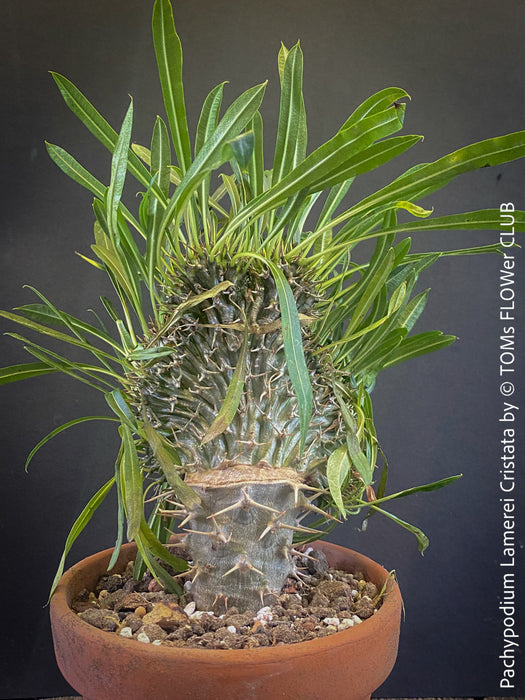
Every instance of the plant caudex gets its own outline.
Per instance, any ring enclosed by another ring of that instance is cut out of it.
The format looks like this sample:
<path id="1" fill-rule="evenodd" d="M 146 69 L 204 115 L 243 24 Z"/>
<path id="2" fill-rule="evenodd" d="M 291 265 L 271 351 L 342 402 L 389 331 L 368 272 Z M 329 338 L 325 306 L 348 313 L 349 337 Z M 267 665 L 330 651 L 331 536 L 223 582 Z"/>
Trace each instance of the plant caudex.
<path id="1" fill-rule="evenodd" d="M 164 546 L 177 519 L 192 561 L 192 591 L 199 607 L 255 608 L 294 574 L 293 543 L 314 539 L 329 531 L 339 519 L 364 510 L 383 513 L 415 534 L 423 551 L 429 542 L 421 531 L 384 510 L 384 501 L 409 493 L 442 487 L 457 476 L 385 496 L 386 466 L 376 439 L 370 394 L 380 370 L 451 344 L 455 337 L 436 331 L 413 334 L 413 327 L 425 307 L 428 291 L 414 292 L 420 274 L 442 256 L 495 252 L 496 246 L 411 254 L 409 234 L 433 230 L 499 229 L 499 210 L 490 209 L 435 218 L 417 203 L 465 172 L 525 156 L 525 132 L 514 133 L 464 147 L 434 162 L 417 165 L 359 202 L 347 194 L 355 178 L 389 161 L 416 145 L 422 137 L 396 135 L 403 126 L 406 92 L 396 87 L 383 90 L 360 104 L 331 139 L 307 155 L 307 130 L 302 88 L 303 61 L 300 45 L 279 50 L 278 62 L 281 96 L 277 134 L 270 171 L 263 164 L 262 83 L 244 92 L 221 114 L 224 83 L 213 89 L 203 104 L 192 149 L 187 123 L 182 78 L 182 55 L 169 0 L 156 0 L 153 12 L 153 37 L 167 120 L 156 119 L 150 147 L 131 145 L 132 103 L 117 134 L 69 79 L 52 74 L 68 107 L 112 153 L 111 179 L 107 187 L 60 147 L 47 143 L 49 155 L 62 170 L 94 195 L 95 241 L 88 262 L 111 278 L 118 304 L 100 297 L 116 333 L 66 314 L 37 292 L 40 301 L 1 315 L 26 328 L 86 351 L 86 361 L 71 360 L 16 333 L 36 362 L 2 369 L 2 383 L 54 372 L 65 373 L 103 392 L 118 424 L 122 442 L 112 477 L 93 497 L 70 531 L 55 586 L 71 545 L 112 487 L 118 494 L 118 535 L 113 562 L 123 540 L 123 522 L 127 520 L 127 537 L 138 544 L 137 574 L 146 565 L 169 590 L 179 586 L 168 567 L 180 571 L 187 565 Z M 126 177 L 142 195 L 137 215 L 127 208 L 122 197 Z M 368 262 L 357 263 L 352 255 L 360 243 L 376 241 Z M 67 422 L 44 438 L 30 456 L 61 430 L 98 417 L 89 416 Z M 524 212 L 515 212 L 515 230 L 523 231 Z M 408 223 L 397 223 L 398 212 L 408 213 Z"/>

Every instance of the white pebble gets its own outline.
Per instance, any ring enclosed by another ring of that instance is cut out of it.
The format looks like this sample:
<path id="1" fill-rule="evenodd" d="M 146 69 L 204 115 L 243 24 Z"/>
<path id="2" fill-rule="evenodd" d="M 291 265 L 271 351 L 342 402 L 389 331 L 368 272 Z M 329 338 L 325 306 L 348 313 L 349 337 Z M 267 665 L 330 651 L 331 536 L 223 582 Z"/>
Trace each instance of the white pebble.
<path id="1" fill-rule="evenodd" d="M 354 626 L 354 622 L 353 619 L 348 619 L 346 618 L 342 620 L 341 621 L 338 627 L 339 631 L 341 631 L 349 628 Z"/>
<path id="2" fill-rule="evenodd" d="M 327 625 L 332 625 L 336 627 L 340 626 L 340 619 L 335 617 L 331 618 L 332 617 L 327 617 L 323 619 L 323 623 Z"/>
<path id="3" fill-rule="evenodd" d="M 257 620 L 265 621 L 269 621 L 273 619 L 273 615 L 270 606 L 265 606 L 258 611 L 256 617 Z"/>
<path id="4" fill-rule="evenodd" d="M 189 592 L 191 589 L 191 581 L 186 581 L 184 584 L 183 589 L 184 587 L 185 592 Z"/>
<path id="5" fill-rule="evenodd" d="M 161 640 L 159 639 L 152 641 L 152 645 L 159 646 L 162 644 Z"/>
<path id="6" fill-rule="evenodd" d="M 355 624 L 358 624 L 362 623 L 362 619 L 356 615 L 354 614 L 352 617 L 353 620 Z"/>
<path id="7" fill-rule="evenodd" d="M 150 639 L 149 638 L 144 632 L 140 632 L 137 636 L 137 640 L 144 643 L 150 643 Z"/>
<path id="8" fill-rule="evenodd" d="M 195 612 L 196 608 L 196 604 L 193 600 L 185 606 L 184 611 L 188 616 L 192 615 Z"/>
<path id="9" fill-rule="evenodd" d="M 235 626 L 233 625 L 228 625 L 227 628 L 228 632 L 233 633 L 231 634 L 236 634 L 237 632 L 237 630 Z"/>
<path id="10" fill-rule="evenodd" d="M 134 635 L 133 634 L 131 627 L 123 627 L 120 631 L 120 636 L 122 636 L 126 638 L 130 638 Z"/>
<path id="11" fill-rule="evenodd" d="M 351 591 L 351 595 L 353 599 L 358 595 L 358 590 L 356 589 L 352 589 Z"/>

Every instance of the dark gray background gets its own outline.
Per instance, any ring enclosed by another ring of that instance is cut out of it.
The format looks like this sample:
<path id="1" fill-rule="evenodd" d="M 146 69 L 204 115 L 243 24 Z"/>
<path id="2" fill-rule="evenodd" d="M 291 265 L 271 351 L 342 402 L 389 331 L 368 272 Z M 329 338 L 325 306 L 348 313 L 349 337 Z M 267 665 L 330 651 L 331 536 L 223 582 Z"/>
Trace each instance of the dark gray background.
<path id="1" fill-rule="evenodd" d="M 377 427 L 391 466 L 391 492 L 463 471 L 463 479 L 448 489 L 395 503 L 395 512 L 430 535 L 431 547 L 421 559 L 414 538 L 393 524 L 374 517 L 366 534 L 356 532 L 356 522 L 347 522 L 331 538 L 368 554 L 397 573 L 407 607 L 397 665 L 378 696 L 463 696 L 500 695 L 502 620 L 500 612 L 502 529 L 498 487 L 501 396 L 498 391 L 498 307 L 499 261 L 497 257 L 443 259 L 421 284 L 434 287 L 420 330 L 437 328 L 460 336 L 454 347 L 383 373 L 374 394 Z M 290 47 L 300 37 L 305 55 L 305 96 L 309 125 L 309 151 L 331 136 L 358 103 L 381 88 L 396 84 L 410 92 L 405 133 L 425 134 L 425 141 L 396 166 L 362 180 L 351 196 L 363 195 L 414 162 L 429 161 L 467 143 L 524 128 L 525 5 L 517 0 L 326 2 L 307 0 L 252 2 L 194 0 L 176 3 L 176 23 L 184 45 L 187 109 L 193 130 L 205 94 L 219 82 L 227 78 L 226 103 L 251 85 L 270 79 L 263 112 L 267 140 L 274 137 L 278 102 L 276 59 L 281 39 Z M 86 318 L 85 309 L 96 306 L 102 277 L 73 252 L 88 253 L 92 238 L 91 197 L 59 172 L 46 156 L 43 139 L 63 145 L 104 181 L 110 172 L 107 154 L 66 109 L 46 70 L 63 72 L 84 91 L 114 126 L 119 126 L 132 93 L 136 112 L 134 140 L 147 144 L 156 112 L 162 110 L 150 37 L 151 3 L 134 0 L 25 0 L 3 0 L 0 28 L 1 76 L 2 197 L 0 263 L 1 307 L 8 308 L 35 300 L 22 284 L 33 284 L 63 309 Z M 106 412 L 102 397 L 65 378 L 47 377 L 1 389 L 2 477 L 1 542 L 4 549 L 0 625 L 4 648 L 0 656 L 0 694 L 2 698 L 44 697 L 68 692 L 54 663 L 45 602 L 67 531 L 89 497 L 111 474 L 117 441 L 109 424 L 92 423 L 63 434 L 40 453 L 27 476 L 22 469 L 28 450 L 49 430 L 76 416 Z M 426 202 L 440 215 L 477 208 L 498 207 L 503 200 L 525 209 L 524 162 L 467 175 Z M 114 543 L 115 525 L 110 498 L 73 550 L 69 562 Z M 414 244 L 417 250 L 493 242 L 496 234 L 427 234 Z M 28 361 L 21 348 L 12 338 L 0 338 L 2 364 Z M 518 251 L 521 280 L 525 261 Z M 515 695 L 525 692 L 522 677 Z M 2 322 L 1 331 L 17 330 Z"/>

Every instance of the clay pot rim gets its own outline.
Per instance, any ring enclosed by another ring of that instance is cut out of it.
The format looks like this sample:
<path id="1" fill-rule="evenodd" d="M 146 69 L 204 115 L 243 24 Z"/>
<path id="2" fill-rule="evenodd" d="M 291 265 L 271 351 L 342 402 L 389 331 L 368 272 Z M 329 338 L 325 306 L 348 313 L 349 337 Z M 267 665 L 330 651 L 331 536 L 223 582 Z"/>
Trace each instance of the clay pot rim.
<path id="1" fill-rule="evenodd" d="M 84 642 L 102 645 L 108 644 L 120 646 L 123 654 L 153 654 L 158 658 L 169 657 L 174 661 L 174 657 L 205 664 L 219 661 L 230 662 L 234 653 L 241 656 L 248 662 L 260 663 L 282 661 L 307 652 L 313 655 L 329 648 L 335 649 L 350 642 L 358 644 L 380 632 L 383 626 L 383 620 L 391 616 L 395 609 L 403 606 L 399 587 L 394 578 L 390 577 L 390 582 L 381 607 L 373 616 L 350 628 L 324 637 L 296 643 L 270 647 L 260 647 L 252 649 L 218 649 L 171 647 L 142 643 L 97 628 L 82 620 L 70 607 L 70 602 L 73 592 L 70 587 L 79 571 L 86 567 L 99 566 L 105 559 L 104 570 L 108 564 L 114 548 L 109 548 L 83 559 L 64 573 L 53 595 L 50 603 L 52 615 L 56 620 L 68 616 L 68 623 L 72 630 L 77 629 Z M 316 547 L 333 551 L 350 552 L 357 557 L 362 567 L 366 569 L 372 567 L 385 578 L 389 576 L 389 572 L 371 559 L 359 553 L 337 545 L 320 541 L 315 543 Z M 137 550 L 134 542 L 121 546 L 121 556 L 129 554 L 128 561 L 132 558 L 131 553 Z"/>

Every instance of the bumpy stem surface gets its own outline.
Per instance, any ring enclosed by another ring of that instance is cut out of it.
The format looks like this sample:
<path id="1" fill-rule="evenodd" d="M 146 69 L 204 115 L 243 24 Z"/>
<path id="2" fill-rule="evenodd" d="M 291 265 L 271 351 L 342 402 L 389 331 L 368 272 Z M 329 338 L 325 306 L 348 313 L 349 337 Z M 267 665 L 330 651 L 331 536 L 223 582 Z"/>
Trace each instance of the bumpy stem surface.
<path id="1" fill-rule="evenodd" d="M 291 554 L 293 532 L 300 528 L 296 519 L 310 506 L 303 493 L 305 487 L 296 471 L 247 465 L 235 466 L 192 475 L 188 482 L 202 499 L 201 505 L 186 517 L 186 545 L 194 566 L 191 593 L 199 609 L 220 612 L 229 607 L 235 606 L 241 611 L 258 609 L 272 600 L 271 596 L 279 593 L 288 576 L 296 574 Z"/>

